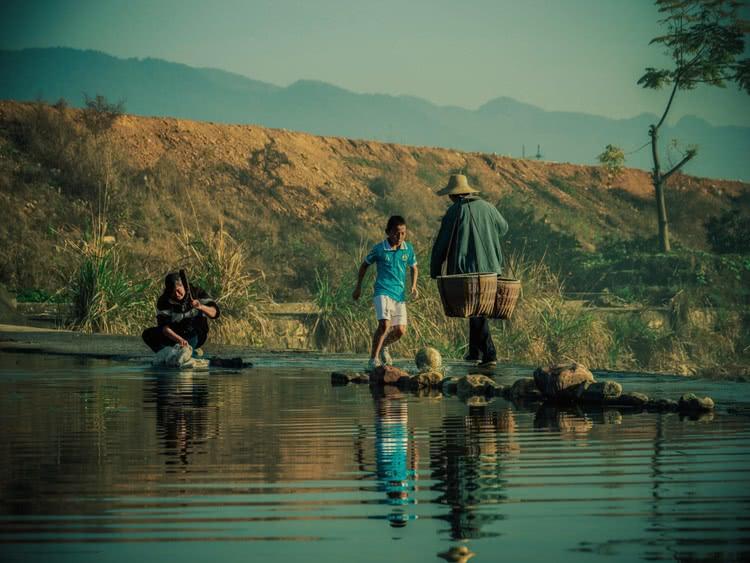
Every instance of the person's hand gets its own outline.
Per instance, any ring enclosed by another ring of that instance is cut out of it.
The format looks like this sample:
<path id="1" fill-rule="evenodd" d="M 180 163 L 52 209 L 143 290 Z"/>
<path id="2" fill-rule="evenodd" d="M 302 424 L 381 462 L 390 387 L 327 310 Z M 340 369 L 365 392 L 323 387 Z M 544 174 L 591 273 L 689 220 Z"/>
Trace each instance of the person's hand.
<path id="1" fill-rule="evenodd" d="M 191 304 L 191 307 L 201 310 L 201 304 L 199 300 L 197 299 L 193 299 L 190 304 Z"/>
<path id="2" fill-rule="evenodd" d="M 419 292 L 417 286 L 412 286 L 411 289 L 411 295 L 412 299 L 416 299 L 419 295 Z"/>
<path id="3" fill-rule="evenodd" d="M 361 289 L 358 285 L 354 290 L 352 294 L 352 297 L 354 301 L 358 300 L 361 294 Z"/>
<path id="4" fill-rule="evenodd" d="M 178 344 L 183 348 L 189 345 L 186 339 L 182 338 L 181 338 L 178 340 Z"/>

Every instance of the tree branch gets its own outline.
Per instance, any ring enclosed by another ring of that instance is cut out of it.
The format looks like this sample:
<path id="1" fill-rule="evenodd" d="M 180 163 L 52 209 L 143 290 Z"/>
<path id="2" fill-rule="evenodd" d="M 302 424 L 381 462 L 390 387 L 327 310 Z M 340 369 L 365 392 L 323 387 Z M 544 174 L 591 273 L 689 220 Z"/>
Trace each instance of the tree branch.
<path id="1" fill-rule="evenodd" d="M 673 174 L 681 168 L 685 164 L 693 158 L 694 158 L 697 153 L 696 151 L 690 150 L 683 158 L 680 162 L 675 165 L 672 169 L 667 172 L 662 176 L 662 180 L 665 181 Z"/>
<path id="2" fill-rule="evenodd" d="M 662 116 L 655 128 L 657 130 L 659 129 L 665 120 L 671 106 L 677 90 L 679 82 L 677 78 L 675 78 L 673 87 L 668 103 Z"/>

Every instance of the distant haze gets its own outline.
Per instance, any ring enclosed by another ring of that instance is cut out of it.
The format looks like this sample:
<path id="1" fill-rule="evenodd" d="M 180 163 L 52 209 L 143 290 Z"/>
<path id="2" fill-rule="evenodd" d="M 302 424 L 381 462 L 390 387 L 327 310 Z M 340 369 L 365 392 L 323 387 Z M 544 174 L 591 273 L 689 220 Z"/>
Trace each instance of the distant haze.
<path id="1" fill-rule="evenodd" d="M 196 66 L 223 69 L 283 87 L 301 79 L 321 80 L 355 92 L 414 95 L 437 104 L 474 109 L 494 98 L 505 96 L 551 111 L 575 111 L 615 118 L 633 117 L 642 113 L 660 113 L 668 92 L 645 91 L 635 84 L 646 66 L 657 66 L 666 62 L 659 48 L 647 44 L 659 32 L 658 13 L 652 2 L 612 0 L 521 1 L 469 0 L 462 2 L 439 0 L 314 0 L 237 0 L 218 2 L 191 0 L 136 0 L 111 2 L 96 0 L 40 1 L 4 0 L 0 6 L 0 49 L 64 46 L 98 50 L 122 57 L 154 57 Z M 704 87 L 678 95 L 671 118 L 672 124 L 685 115 L 695 115 L 715 125 L 750 125 L 750 97 L 733 87 L 722 89 Z"/>
<path id="2" fill-rule="evenodd" d="M 608 142 L 637 151 L 627 151 L 627 166 L 646 168 L 651 166 L 647 130 L 659 118 L 654 114 L 642 114 L 633 118 L 619 120 L 583 113 L 547 111 L 508 97 L 495 98 L 475 110 L 435 105 L 415 97 L 359 94 L 319 81 L 298 81 L 284 88 L 216 69 L 201 69 L 156 59 L 120 59 L 100 52 L 58 48 L 0 51 L 0 99 L 57 101 L 61 97 L 80 107 L 84 93 L 105 95 L 109 100 L 124 100 L 129 113 L 231 123 L 247 123 L 326 135 L 507 154 L 535 158 L 538 145 L 545 160 L 592 164 Z M 750 127 L 714 126 L 699 118 L 687 116 L 662 131 L 663 139 L 678 139 L 682 150 L 695 143 L 699 148 L 699 156 L 687 164 L 684 171 L 693 175 L 733 179 L 750 179 Z M 680 153 L 665 146 L 662 152 L 666 163 L 680 158 Z"/>

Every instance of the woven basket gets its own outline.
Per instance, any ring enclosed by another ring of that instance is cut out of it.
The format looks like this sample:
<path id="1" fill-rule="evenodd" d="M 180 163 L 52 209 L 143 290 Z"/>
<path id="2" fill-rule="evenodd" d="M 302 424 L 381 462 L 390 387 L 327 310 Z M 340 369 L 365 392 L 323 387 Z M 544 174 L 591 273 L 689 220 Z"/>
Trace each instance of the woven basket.
<path id="1" fill-rule="evenodd" d="M 458 317 L 462 318 L 478 316 L 487 316 L 492 314 L 495 306 L 497 290 L 497 273 L 470 273 L 466 274 L 445 275 L 437 277 L 437 284 L 445 314 L 449 317 Z"/>
<path id="2" fill-rule="evenodd" d="M 498 277 L 493 310 L 489 317 L 499 319 L 507 319 L 511 317 L 515 307 L 521 291 L 521 282 L 516 279 Z"/>

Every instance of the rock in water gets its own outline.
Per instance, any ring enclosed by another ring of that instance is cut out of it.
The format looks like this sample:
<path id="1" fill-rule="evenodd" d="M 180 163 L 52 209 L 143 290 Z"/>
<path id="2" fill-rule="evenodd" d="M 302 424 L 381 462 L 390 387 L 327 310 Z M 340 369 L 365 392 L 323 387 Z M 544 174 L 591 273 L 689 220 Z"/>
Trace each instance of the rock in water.
<path id="1" fill-rule="evenodd" d="M 503 395 L 512 400 L 537 400 L 542 399 L 542 395 L 537 386 L 533 378 L 519 378 L 511 386 L 504 389 Z"/>
<path id="2" fill-rule="evenodd" d="M 410 378 L 410 386 L 412 389 L 429 388 L 440 389 L 443 376 L 440 372 L 428 371 L 426 372 L 422 372 Z"/>
<path id="3" fill-rule="evenodd" d="M 545 398 L 556 400 L 576 398 L 580 388 L 595 382 L 593 375 L 585 366 L 575 363 L 570 364 L 560 364 L 537 368 L 533 375 L 536 386 Z"/>
<path id="4" fill-rule="evenodd" d="M 623 393 L 618 397 L 614 399 L 606 399 L 605 403 L 609 405 L 615 406 L 635 408 L 643 408 L 649 403 L 649 397 L 643 393 L 635 392 L 630 392 L 626 393 Z"/>
<path id="5" fill-rule="evenodd" d="M 442 357 L 437 349 L 430 347 L 419 349 L 415 357 L 415 362 L 419 372 L 434 371 L 439 371 L 442 366 Z"/>
<path id="6" fill-rule="evenodd" d="M 678 404 L 678 408 L 680 412 L 694 413 L 714 410 L 714 401 L 708 396 L 701 398 L 692 393 L 681 395 Z"/>
<path id="7" fill-rule="evenodd" d="M 479 395 L 486 395 L 493 396 L 495 389 L 498 385 L 494 380 L 484 375 L 474 374 L 476 375 L 468 375 L 458 380 L 457 391 L 460 397 L 465 397 Z"/>
<path id="8" fill-rule="evenodd" d="M 409 382 L 409 376 L 407 372 L 395 367 L 386 365 L 375 368 L 370 374 L 370 383 L 376 385 L 403 385 L 402 378 L 405 378 L 405 382 Z"/>
<path id="9" fill-rule="evenodd" d="M 612 381 L 590 383 L 583 391 L 580 397 L 581 401 L 593 403 L 602 403 L 608 400 L 617 399 L 622 393 L 622 387 L 619 383 Z"/>

